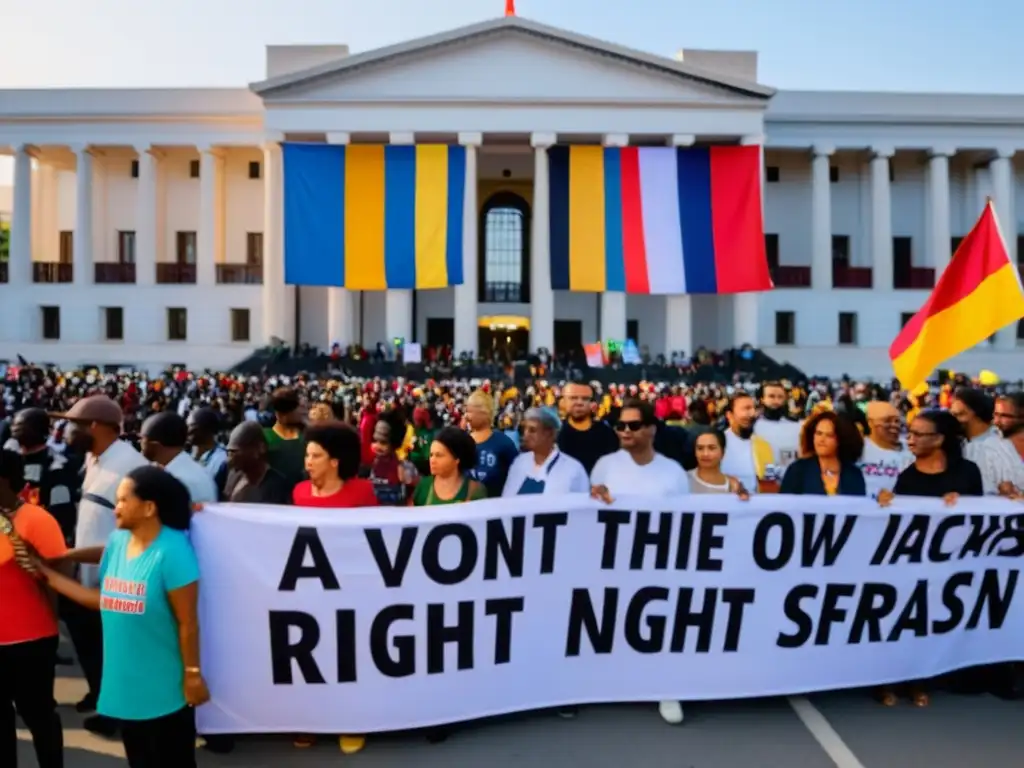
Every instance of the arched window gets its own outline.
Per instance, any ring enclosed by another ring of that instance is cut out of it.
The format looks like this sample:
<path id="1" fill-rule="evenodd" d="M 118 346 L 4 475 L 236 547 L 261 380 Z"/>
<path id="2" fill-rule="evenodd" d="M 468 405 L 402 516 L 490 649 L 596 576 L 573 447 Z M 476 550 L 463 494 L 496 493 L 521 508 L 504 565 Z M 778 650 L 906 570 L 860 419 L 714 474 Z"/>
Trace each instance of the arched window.
<path id="1" fill-rule="evenodd" d="M 526 201 L 518 195 L 508 192 L 499 192 L 488 199 L 481 212 L 479 226 L 480 235 L 479 252 L 479 298 L 480 302 L 511 303 L 529 303 L 530 245 L 530 209 Z"/>

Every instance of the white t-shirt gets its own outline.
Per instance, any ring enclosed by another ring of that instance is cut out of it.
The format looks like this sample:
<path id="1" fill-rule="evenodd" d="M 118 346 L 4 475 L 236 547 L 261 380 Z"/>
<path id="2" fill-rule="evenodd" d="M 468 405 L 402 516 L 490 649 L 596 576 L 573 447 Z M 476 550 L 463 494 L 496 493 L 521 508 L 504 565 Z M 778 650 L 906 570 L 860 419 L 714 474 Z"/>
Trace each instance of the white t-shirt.
<path id="1" fill-rule="evenodd" d="M 723 473 L 737 478 L 742 485 L 751 493 L 756 493 L 758 488 L 758 480 L 752 444 L 752 440 L 741 438 L 728 429 L 725 433 L 726 439 L 726 448 L 720 467 Z"/>
<path id="2" fill-rule="evenodd" d="M 689 494 L 689 482 L 685 472 L 681 466 L 663 455 L 656 453 L 652 461 L 644 465 L 638 465 L 627 451 L 621 449 L 614 453 L 603 456 L 598 460 L 591 473 L 590 480 L 592 486 L 606 486 L 612 497 L 633 494 L 647 494 L 664 496 Z"/>
<path id="3" fill-rule="evenodd" d="M 589 493 L 590 483 L 584 467 L 579 461 L 556 449 L 547 458 L 542 465 L 537 466 L 533 452 L 521 453 L 511 464 L 501 496 L 509 497 L 518 495 L 521 487 L 528 480 L 544 483 L 543 494 L 570 493 Z"/>
<path id="4" fill-rule="evenodd" d="M 900 473 L 914 461 L 912 454 L 905 449 L 894 450 L 884 449 L 869 439 L 865 441 L 861 459 L 857 463 L 863 474 L 868 495 L 876 500 L 881 490 L 892 490 Z"/>
<path id="5" fill-rule="evenodd" d="M 167 464 L 164 469 L 182 483 L 188 489 L 192 503 L 215 503 L 218 499 L 217 489 L 214 481 L 206 469 L 183 451 Z"/>
<path id="6" fill-rule="evenodd" d="M 754 434 L 765 440 L 772 447 L 776 461 L 767 467 L 765 473 L 765 479 L 780 483 L 787 467 L 799 456 L 799 446 L 802 423 L 786 419 L 773 421 L 762 418 L 755 421 Z"/>

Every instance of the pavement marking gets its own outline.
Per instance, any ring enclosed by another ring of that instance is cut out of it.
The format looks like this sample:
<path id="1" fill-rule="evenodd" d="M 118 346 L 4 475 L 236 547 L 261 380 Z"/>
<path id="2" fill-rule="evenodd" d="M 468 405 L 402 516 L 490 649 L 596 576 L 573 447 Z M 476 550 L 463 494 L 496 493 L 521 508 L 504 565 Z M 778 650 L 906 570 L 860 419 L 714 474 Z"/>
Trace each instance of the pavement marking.
<path id="1" fill-rule="evenodd" d="M 838 768 L 866 768 L 846 744 L 824 715 L 805 697 L 788 697 L 788 702 L 799 719 L 825 752 Z"/>

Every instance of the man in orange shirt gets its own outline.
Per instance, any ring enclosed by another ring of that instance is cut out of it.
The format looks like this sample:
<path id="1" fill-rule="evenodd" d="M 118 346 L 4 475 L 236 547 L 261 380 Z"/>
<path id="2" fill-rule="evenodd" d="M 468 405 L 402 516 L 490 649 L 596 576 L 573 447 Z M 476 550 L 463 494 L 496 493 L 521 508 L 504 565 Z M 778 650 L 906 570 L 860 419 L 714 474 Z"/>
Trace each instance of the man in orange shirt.
<path id="1" fill-rule="evenodd" d="M 60 558 L 66 553 L 65 538 L 57 521 L 42 507 L 21 501 L 18 495 L 25 485 L 24 464 L 20 453 L 3 449 L 0 453 L 0 594 L 3 598 L 0 602 L 0 765 L 17 767 L 16 709 L 31 734 L 39 768 L 63 768 L 63 744 L 62 727 L 53 695 L 59 633 L 54 605 L 41 583 L 23 567 L 30 546 L 44 559 Z"/>

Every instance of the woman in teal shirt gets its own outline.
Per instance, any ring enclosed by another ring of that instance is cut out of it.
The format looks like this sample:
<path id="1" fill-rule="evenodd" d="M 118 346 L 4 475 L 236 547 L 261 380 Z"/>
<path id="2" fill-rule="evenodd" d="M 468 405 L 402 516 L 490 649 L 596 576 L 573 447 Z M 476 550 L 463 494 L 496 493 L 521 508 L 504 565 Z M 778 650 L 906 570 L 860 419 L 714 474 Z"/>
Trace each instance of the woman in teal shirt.
<path id="1" fill-rule="evenodd" d="M 187 488 L 160 467 L 144 466 L 131 471 L 119 485 L 114 513 L 117 527 L 103 550 L 79 551 L 74 560 L 100 562 L 100 589 L 90 589 L 48 567 L 40 567 L 50 586 L 57 592 L 89 608 L 101 610 L 103 634 L 103 668 L 97 711 L 121 722 L 122 737 L 129 766 L 143 768 L 166 765 L 178 768 L 196 768 L 194 708 L 210 698 L 200 668 L 197 608 L 199 573 L 198 563 L 187 534 L 191 516 L 191 502 Z"/>

